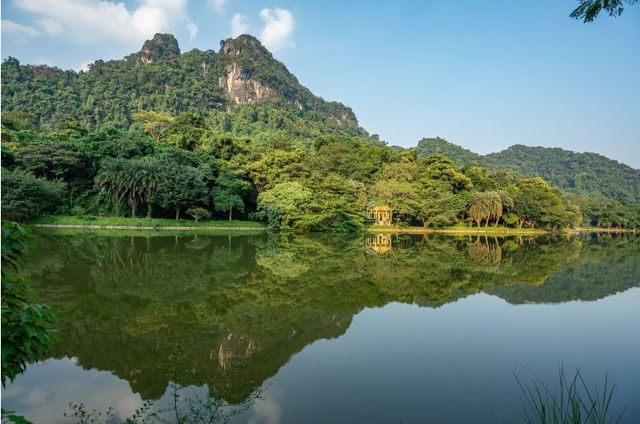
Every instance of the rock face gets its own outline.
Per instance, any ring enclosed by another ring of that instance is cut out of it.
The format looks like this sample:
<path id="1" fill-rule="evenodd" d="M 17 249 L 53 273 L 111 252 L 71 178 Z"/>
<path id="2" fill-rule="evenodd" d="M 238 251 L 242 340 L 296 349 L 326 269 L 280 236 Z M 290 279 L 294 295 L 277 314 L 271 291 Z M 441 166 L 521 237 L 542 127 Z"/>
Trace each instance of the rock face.
<path id="1" fill-rule="evenodd" d="M 247 104 L 281 97 L 273 88 L 260 79 L 255 77 L 256 61 L 270 63 L 276 63 L 271 54 L 261 44 L 256 38 L 246 35 L 233 39 L 222 40 L 219 54 L 229 63 L 224 68 L 224 72 L 219 78 L 218 82 L 221 89 L 225 91 L 232 103 L 239 105 Z"/>
<path id="2" fill-rule="evenodd" d="M 257 80 L 252 79 L 251 72 L 245 69 L 237 63 L 233 62 L 225 67 L 226 75 L 219 76 L 219 87 L 224 90 L 233 103 L 240 105 L 252 103 L 255 101 L 265 100 L 276 97 L 274 91 L 268 86 Z"/>
<path id="3" fill-rule="evenodd" d="M 147 64 L 177 59 L 180 55 L 180 50 L 176 38 L 171 34 L 163 34 L 157 33 L 151 40 L 147 40 L 138 54 L 137 63 Z"/>

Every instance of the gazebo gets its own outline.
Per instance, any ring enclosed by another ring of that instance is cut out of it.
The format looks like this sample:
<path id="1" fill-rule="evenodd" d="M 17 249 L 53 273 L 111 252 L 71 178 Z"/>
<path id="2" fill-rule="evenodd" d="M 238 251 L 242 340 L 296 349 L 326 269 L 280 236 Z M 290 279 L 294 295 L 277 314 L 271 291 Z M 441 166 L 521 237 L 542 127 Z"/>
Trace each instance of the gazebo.
<path id="1" fill-rule="evenodd" d="M 393 209 L 387 205 L 379 205 L 373 207 L 367 208 L 367 215 L 368 219 L 373 220 L 376 224 L 381 225 L 391 225 L 392 221 Z"/>

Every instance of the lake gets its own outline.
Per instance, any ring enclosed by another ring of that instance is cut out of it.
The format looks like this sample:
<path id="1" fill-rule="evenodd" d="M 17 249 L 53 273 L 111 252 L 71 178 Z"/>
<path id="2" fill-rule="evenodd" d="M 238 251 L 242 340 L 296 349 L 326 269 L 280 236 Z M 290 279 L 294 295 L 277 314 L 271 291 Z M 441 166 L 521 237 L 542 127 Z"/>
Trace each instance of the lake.
<path id="1" fill-rule="evenodd" d="M 554 388 L 561 368 L 571 375 L 578 367 L 588 385 L 602 388 L 606 377 L 615 385 L 614 410 L 626 408 L 621 423 L 640 423 L 640 238 L 632 235 L 585 234 L 568 237 L 461 237 L 369 234 L 346 237 L 285 235 L 274 233 L 229 236 L 187 235 L 152 236 L 40 231 L 37 249 L 28 257 L 26 274 L 33 280 L 40 298 L 60 312 L 60 330 L 47 358 L 31 366 L 2 392 L 3 409 L 15 410 L 36 423 L 72 423 L 70 403 L 104 421 L 109 407 L 115 418 L 129 417 L 145 403 L 146 413 L 161 415 L 171 423 L 184 415 L 203 416 L 214 412 L 235 422 L 278 423 L 422 423 L 426 422 L 479 423 L 511 422 L 520 409 L 518 377 L 524 382 L 540 381 Z"/>

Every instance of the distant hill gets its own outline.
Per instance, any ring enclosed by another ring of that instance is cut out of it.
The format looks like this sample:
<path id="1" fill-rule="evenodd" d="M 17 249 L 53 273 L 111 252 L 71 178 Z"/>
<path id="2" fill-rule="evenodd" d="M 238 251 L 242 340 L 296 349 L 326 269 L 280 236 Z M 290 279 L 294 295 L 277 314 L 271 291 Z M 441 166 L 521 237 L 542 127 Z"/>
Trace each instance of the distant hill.
<path id="1" fill-rule="evenodd" d="M 419 157 L 425 157 L 435 153 L 442 154 L 450 159 L 459 167 L 472 164 L 479 166 L 483 159 L 482 156 L 469 150 L 455 144 L 451 143 L 440 137 L 435 138 L 424 138 L 418 142 L 417 149 Z"/>
<path id="2" fill-rule="evenodd" d="M 219 111 L 254 110 L 260 105 L 283 112 L 275 118 L 273 112 L 267 119 L 285 121 L 300 120 L 321 123 L 328 133 L 335 132 L 350 135 L 365 135 L 365 131 L 359 127 L 353 110 L 340 103 L 325 101 L 300 84 L 294 75 L 252 36 L 242 35 L 234 39 L 222 40 L 219 52 L 211 50 L 202 51 L 195 49 L 182 54 L 174 36 L 170 34 L 158 34 L 146 41 L 141 50 L 122 59 L 109 61 L 97 60 L 85 71 L 76 72 L 43 65 L 23 65 L 11 57 L 2 64 L 2 104 L 4 112 L 19 112 L 31 115 L 35 125 L 45 130 L 57 129 L 69 121 L 77 122 L 91 130 L 107 125 L 126 127 L 130 124 L 132 113 L 141 110 L 150 110 L 174 114 L 192 112 L 207 116 Z M 274 126 L 284 126 L 283 123 L 274 122 Z M 258 116 L 249 119 L 259 120 Z"/>
<path id="3" fill-rule="evenodd" d="M 525 177 L 541 176 L 552 184 L 568 192 L 582 194 L 599 195 L 622 201 L 640 201 L 640 171 L 595 153 L 578 153 L 558 148 L 535 147 L 520 145 L 514 145 L 503 151 L 486 155 L 480 155 L 439 138 L 421 139 L 417 147 L 418 155 L 425 156 L 435 152 L 441 153 L 452 159 L 458 166 L 471 165 L 478 165 L 494 171 L 501 170 L 511 170 Z"/>

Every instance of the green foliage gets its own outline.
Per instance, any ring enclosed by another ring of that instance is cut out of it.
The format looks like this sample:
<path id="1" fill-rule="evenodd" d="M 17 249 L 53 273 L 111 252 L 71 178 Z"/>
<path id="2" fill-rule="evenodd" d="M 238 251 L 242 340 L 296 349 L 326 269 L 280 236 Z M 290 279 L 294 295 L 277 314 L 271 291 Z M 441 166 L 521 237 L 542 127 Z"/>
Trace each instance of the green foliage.
<path id="1" fill-rule="evenodd" d="M 224 168 L 216 180 L 216 185 L 212 191 L 211 195 L 213 200 L 214 206 L 217 211 L 228 211 L 229 220 L 232 220 L 233 210 L 244 211 L 243 195 L 249 188 L 249 184 L 236 177 L 229 169 Z"/>
<path id="2" fill-rule="evenodd" d="M 306 215 L 306 207 L 312 199 L 312 192 L 297 182 L 285 182 L 276 185 L 272 188 L 259 194 L 258 199 L 258 208 L 257 215 L 266 221 L 270 227 L 286 230 L 291 229 L 308 229 L 309 225 L 309 221 Z"/>
<path id="3" fill-rule="evenodd" d="M 441 139 L 424 139 L 417 145 L 418 157 L 425 157 L 432 153 L 443 153 L 459 167 L 469 168 L 480 166 L 491 171 L 503 173 L 510 171 L 528 178 L 539 176 L 547 180 L 550 184 L 568 192 L 591 196 L 601 196 L 627 202 L 640 202 L 640 171 L 633 169 L 628 166 L 594 153 L 577 153 L 558 148 L 535 147 L 519 145 L 512 146 L 501 152 L 481 156 Z M 501 179 L 508 178 L 513 180 L 513 175 L 501 174 Z M 466 172 L 472 179 L 477 178 L 472 172 Z M 499 176 L 495 173 L 494 178 Z"/>
<path id="4" fill-rule="evenodd" d="M 50 340 L 55 332 L 57 324 L 57 316 L 53 310 L 45 305 L 35 302 L 35 292 L 29 280 L 17 274 L 22 258 L 31 248 L 33 239 L 28 228 L 16 223 L 8 221 L 2 221 L 2 344 L 2 381 L 3 387 L 7 380 L 13 381 L 15 377 L 23 371 L 28 363 L 38 360 L 41 355 L 47 352 Z"/>
<path id="5" fill-rule="evenodd" d="M 181 210 L 189 207 L 207 203 L 208 192 L 206 184 L 204 180 L 204 174 L 200 169 L 193 167 L 184 165 L 168 164 L 164 170 L 164 174 L 157 187 L 157 195 L 154 200 L 162 207 L 166 209 L 173 209 L 175 212 L 175 218 L 179 220 Z"/>
<path id="6" fill-rule="evenodd" d="M 481 156 L 469 150 L 448 142 L 440 137 L 434 138 L 424 138 L 419 141 L 416 147 L 418 157 L 427 157 L 433 154 L 440 154 L 450 159 L 459 167 L 470 164 L 478 164 L 481 159 Z"/>
<path id="7" fill-rule="evenodd" d="M 106 193 L 115 205 L 116 213 L 119 213 L 123 201 L 127 201 L 131 211 L 131 216 L 135 217 L 139 205 L 145 203 L 150 204 L 164 179 L 163 174 L 164 170 L 159 161 L 147 158 L 139 159 L 117 159 L 107 158 L 103 162 L 99 172 L 96 177 L 96 186 Z"/>
<path id="8" fill-rule="evenodd" d="M 2 66 L 3 112 L 20 113 L 11 124 L 33 123 L 45 130 L 56 130 L 70 120 L 90 129 L 99 129 L 109 125 L 126 128 L 135 120 L 159 142 L 172 123 L 168 115 L 179 116 L 185 113 L 200 114 L 214 122 L 212 126 L 225 132 L 254 133 L 270 128 L 282 130 L 297 136 L 310 137 L 329 132 L 347 135 L 361 135 L 365 132 L 358 126 L 353 112 L 342 104 L 326 101 L 314 95 L 305 87 L 253 37 L 247 35 L 225 41 L 219 52 L 194 50 L 181 54 L 175 38 L 169 34 L 157 34 L 150 40 L 146 41 L 140 52 L 134 53 L 121 60 L 98 60 L 91 64 L 88 71 L 74 72 L 42 65 L 22 65 L 14 58 L 7 59 Z M 244 76 L 268 88 L 268 96 L 261 100 L 270 106 L 250 105 L 249 97 L 256 97 L 251 84 L 247 84 L 247 98 L 241 102 L 248 105 L 224 113 L 228 105 L 236 105 L 236 99 L 229 96 L 220 81 L 225 81 L 231 65 L 240 67 Z M 195 140 L 181 132 L 167 137 L 167 141 L 175 145 L 189 145 Z"/>
<path id="9" fill-rule="evenodd" d="M 367 206 L 390 206 L 394 223 L 438 227 L 467 223 L 553 228 L 587 225 L 621 228 L 638 228 L 640 220 L 640 174 L 636 170 L 594 154 L 579 154 L 562 150 L 517 146 L 483 157 L 438 138 L 422 139 L 415 149 L 394 148 L 359 127 L 352 111 L 340 104 L 327 102 L 313 95 L 251 35 L 223 41 L 219 52 L 194 50 L 181 55 L 174 36 L 159 33 L 139 51 L 121 60 L 94 62 L 88 72 L 77 73 L 44 66 L 24 66 L 11 57 L 2 66 L 3 126 L 3 212 L 15 219 L 30 219 L 46 213 L 137 216 L 144 207 L 148 218 L 178 218 L 185 209 L 206 207 L 230 219 L 256 217 L 277 228 L 305 231 L 356 231 L 363 226 Z M 243 77 L 228 79 L 232 70 Z"/>
<path id="10" fill-rule="evenodd" d="M 572 193 L 587 195 L 597 195 L 627 202 L 640 202 L 640 171 L 633 169 L 628 166 L 594 153 L 577 153 L 557 148 L 531 147 L 519 145 L 515 145 L 504 151 L 485 156 L 486 166 L 493 169 L 511 169 L 525 177 L 541 176 L 552 185 Z"/>
<path id="11" fill-rule="evenodd" d="M 631 5 L 637 3 L 637 0 L 579 0 L 580 4 L 574 9 L 570 15 L 570 17 L 578 20 L 583 20 L 584 23 L 591 22 L 599 15 L 601 11 L 605 11 L 610 16 L 620 16 L 623 12 L 625 3 Z"/>
<path id="12" fill-rule="evenodd" d="M 26 171 L 18 170 L 12 171 L 2 168 L 2 214 L 5 219 L 11 219 L 19 221 L 24 221 L 45 213 L 53 213 L 64 203 L 66 192 L 66 186 L 63 182 L 57 181 L 51 181 L 36 177 Z"/>
<path id="13" fill-rule="evenodd" d="M 196 224 L 198 223 L 199 219 L 206 218 L 204 219 L 211 217 L 211 212 L 204 208 L 200 207 L 194 207 L 193 208 L 189 208 L 186 212 L 189 216 L 193 217 L 196 222 Z"/>
<path id="14" fill-rule="evenodd" d="M 576 223 L 577 217 L 567 207 L 561 199 L 559 191 L 553 188 L 545 181 L 541 178 L 538 177 L 530 179 L 526 179 L 517 183 L 518 190 L 514 197 L 514 203 L 513 212 L 519 217 L 518 226 L 529 225 L 533 227 L 538 226 L 556 228 L 568 226 Z"/>

